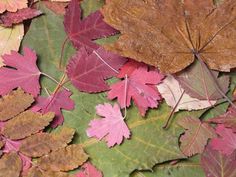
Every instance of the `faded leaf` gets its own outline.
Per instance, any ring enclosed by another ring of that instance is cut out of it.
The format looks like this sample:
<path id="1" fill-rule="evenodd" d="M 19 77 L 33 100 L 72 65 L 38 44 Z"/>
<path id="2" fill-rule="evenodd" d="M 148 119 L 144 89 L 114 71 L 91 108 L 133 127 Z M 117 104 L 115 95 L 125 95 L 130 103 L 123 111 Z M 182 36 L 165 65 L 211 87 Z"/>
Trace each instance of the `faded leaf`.
<path id="1" fill-rule="evenodd" d="M 22 164 L 21 160 L 17 154 L 18 153 L 13 152 L 12 153 L 8 153 L 3 155 L 0 159 L 0 177 L 19 177 L 21 172 Z"/>
<path id="2" fill-rule="evenodd" d="M 34 167 L 30 169 L 27 173 L 26 177 L 74 177 L 74 175 L 71 175 L 67 173 L 63 172 L 46 171 L 41 170 L 35 167 Z"/>
<path id="3" fill-rule="evenodd" d="M 27 138 L 22 141 L 19 151 L 26 155 L 30 157 L 39 157 L 43 155 L 47 154 L 52 151 L 58 150 L 60 148 L 67 146 L 67 144 L 71 142 L 72 139 L 75 132 L 73 129 L 67 128 L 62 128 L 61 132 L 57 134 L 41 133 L 36 134 Z"/>
<path id="4" fill-rule="evenodd" d="M 0 5 L 0 13 L 2 13 L 7 10 L 8 11 L 12 12 L 16 12 L 19 9 L 26 8 L 27 6 L 28 0 L 1 0 Z"/>
<path id="5" fill-rule="evenodd" d="M 33 96 L 27 93 L 23 93 L 25 92 L 21 89 L 19 88 L 16 90 L 11 92 L 7 95 L 6 95 L 1 98 L 0 99 L 0 121 L 5 121 L 10 119 L 19 114 L 29 107 L 34 101 Z"/>
<path id="6" fill-rule="evenodd" d="M 209 138 L 213 138 L 216 136 L 215 133 L 214 129 L 210 127 L 207 123 L 203 123 L 198 119 L 196 118 L 187 117 L 180 119 L 178 122 L 179 125 L 186 129 L 185 134 L 180 137 L 180 141 L 181 143 L 180 148 L 183 153 L 188 156 L 191 156 L 197 153 L 201 153 L 203 152 Z"/>
<path id="7" fill-rule="evenodd" d="M 88 158 L 88 156 L 84 151 L 81 145 L 70 145 L 68 146 L 60 149 L 56 151 L 54 151 L 47 155 L 40 158 L 38 162 L 38 163 L 43 170 L 56 171 L 67 171 L 72 170 L 83 164 Z"/>
<path id="8" fill-rule="evenodd" d="M 218 6 L 213 5 L 213 0 L 198 1 L 186 0 L 185 1 L 171 0 L 158 1 L 154 0 L 108 0 L 102 11 L 105 21 L 117 30 L 121 31 L 121 35 L 117 42 L 106 46 L 106 48 L 127 57 L 135 59 L 157 67 L 164 73 L 175 73 L 182 70 L 193 62 L 196 56 L 204 61 L 212 69 L 223 71 L 230 71 L 230 69 L 236 67 L 236 52 L 235 48 L 236 44 L 236 34 L 235 30 L 236 26 L 236 15 L 235 0 L 224 1 Z"/>
<path id="9" fill-rule="evenodd" d="M 13 140 L 21 139 L 36 133 L 48 126 L 51 121 L 52 121 L 54 117 L 54 113 L 51 112 L 43 115 L 39 113 L 35 113 L 31 111 L 26 111 L 17 116 L 13 119 L 9 120 L 4 126 L 2 133 L 5 136 Z"/>

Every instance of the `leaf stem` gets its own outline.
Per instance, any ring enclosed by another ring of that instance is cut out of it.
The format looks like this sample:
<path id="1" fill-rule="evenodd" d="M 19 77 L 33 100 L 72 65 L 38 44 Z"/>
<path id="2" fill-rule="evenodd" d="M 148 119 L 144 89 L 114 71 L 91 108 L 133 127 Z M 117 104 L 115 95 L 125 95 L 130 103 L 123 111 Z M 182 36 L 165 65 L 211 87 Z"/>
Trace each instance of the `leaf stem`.
<path id="1" fill-rule="evenodd" d="M 69 39 L 69 37 L 67 36 L 64 41 L 61 48 L 61 52 L 60 57 L 59 64 L 58 68 L 59 66 L 59 69 L 62 69 L 62 62 L 64 53 L 65 45 Z"/>
<path id="2" fill-rule="evenodd" d="M 124 111 L 124 115 L 123 119 L 125 119 L 127 115 L 127 109 L 126 105 L 127 99 L 127 91 L 128 81 L 128 77 L 126 73 L 125 76 L 125 85 L 124 94 L 125 94 L 124 101 L 124 107 L 125 105 Z"/>

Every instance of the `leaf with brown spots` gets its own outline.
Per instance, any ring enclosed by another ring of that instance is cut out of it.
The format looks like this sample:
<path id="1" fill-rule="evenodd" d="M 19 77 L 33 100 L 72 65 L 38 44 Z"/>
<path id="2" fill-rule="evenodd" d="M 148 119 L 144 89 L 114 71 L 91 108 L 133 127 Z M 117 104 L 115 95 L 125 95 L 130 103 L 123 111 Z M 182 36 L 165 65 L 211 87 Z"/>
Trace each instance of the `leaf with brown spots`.
<path id="1" fill-rule="evenodd" d="M 0 100 L 0 121 L 5 121 L 10 119 L 19 114 L 29 107 L 34 101 L 33 96 L 27 93 L 23 93 L 25 92 L 21 89 L 19 87 L 17 90 L 13 91 L 7 95 L 2 97 Z"/>
<path id="2" fill-rule="evenodd" d="M 17 116 L 13 119 L 9 120 L 4 126 L 2 133 L 3 135 L 12 140 L 15 140 L 22 139 L 38 132 L 48 126 L 51 121 L 52 121 L 54 117 L 54 113 L 51 112 L 43 115 L 41 113 L 37 113 L 30 111 L 25 111 Z"/>
<path id="3" fill-rule="evenodd" d="M 217 6 L 213 4 L 213 0 L 199 0 L 195 1 L 191 0 L 185 0 L 181 2 L 180 0 L 112 0 L 108 0 L 102 11 L 106 22 L 116 29 L 121 31 L 121 35 L 117 42 L 106 46 L 106 48 L 127 57 L 135 59 L 157 67 L 164 73 L 175 73 L 190 65 L 196 57 L 202 60 L 212 69 L 223 71 L 230 71 L 230 69 L 236 67 L 236 29 L 236 0 L 231 0 L 225 1 Z"/>
<path id="4" fill-rule="evenodd" d="M 62 129 L 60 133 L 56 134 L 43 133 L 39 133 L 29 137 L 24 140 L 23 141 L 20 147 L 20 152 L 30 157 L 39 157 L 43 155 L 47 154 L 52 151 L 58 150 L 60 148 L 67 146 L 67 144 L 71 142 L 72 139 L 75 132 L 74 129 L 68 128 L 67 129 L 66 127 Z"/>

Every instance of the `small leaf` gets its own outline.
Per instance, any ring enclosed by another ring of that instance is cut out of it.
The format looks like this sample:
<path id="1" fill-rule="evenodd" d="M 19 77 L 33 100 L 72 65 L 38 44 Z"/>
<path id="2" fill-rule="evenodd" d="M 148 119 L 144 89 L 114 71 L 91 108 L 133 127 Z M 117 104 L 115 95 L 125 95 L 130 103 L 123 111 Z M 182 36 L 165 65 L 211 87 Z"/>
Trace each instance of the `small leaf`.
<path id="1" fill-rule="evenodd" d="M 27 6 L 28 1 L 26 0 L 9 0 L 5 1 L 1 1 L 0 4 L 0 13 L 2 13 L 7 10 L 8 11 L 12 12 L 16 12 L 19 9 L 26 8 Z"/>
<path id="2" fill-rule="evenodd" d="M 54 113 L 48 113 L 44 115 L 43 115 L 39 113 L 35 113 L 31 111 L 25 111 L 13 119 L 12 119 L 7 122 L 6 123 L 3 129 L 2 134 L 10 139 L 15 140 L 21 139 L 36 133 L 48 126 L 51 121 L 52 121 L 54 117 Z"/>
<path id="3" fill-rule="evenodd" d="M 76 177 L 103 177 L 102 173 L 98 170 L 97 170 L 95 166 L 94 166 L 89 162 L 85 163 L 82 167 L 83 171 L 80 172 L 76 174 Z"/>
<path id="4" fill-rule="evenodd" d="M 31 94 L 24 93 L 24 91 L 20 88 L 16 90 L 9 93 L 8 95 L 4 96 L 0 99 L 0 121 L 5 121 L 10 119 L 19 114 L 29 107 L 34 101 L 33 96 L 29 95 Z"/>

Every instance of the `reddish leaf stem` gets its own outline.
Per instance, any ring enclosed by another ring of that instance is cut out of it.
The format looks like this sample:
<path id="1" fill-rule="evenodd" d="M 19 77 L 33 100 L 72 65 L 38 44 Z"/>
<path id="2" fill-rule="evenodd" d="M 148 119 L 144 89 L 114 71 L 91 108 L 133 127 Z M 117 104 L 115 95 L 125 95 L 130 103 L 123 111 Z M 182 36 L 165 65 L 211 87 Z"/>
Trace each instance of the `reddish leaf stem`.
<path id="1" fill-rule="evenodd" d="M 67 36 L 64 41 L 61 48 L 61 52 L 60 57 L 59 64 L 58 68 L 59 66 L 59 69 L 62 69 L 62 62 L 64 53 L 65 45 L 69 39 L 69 37 Z"/>

